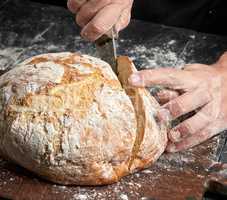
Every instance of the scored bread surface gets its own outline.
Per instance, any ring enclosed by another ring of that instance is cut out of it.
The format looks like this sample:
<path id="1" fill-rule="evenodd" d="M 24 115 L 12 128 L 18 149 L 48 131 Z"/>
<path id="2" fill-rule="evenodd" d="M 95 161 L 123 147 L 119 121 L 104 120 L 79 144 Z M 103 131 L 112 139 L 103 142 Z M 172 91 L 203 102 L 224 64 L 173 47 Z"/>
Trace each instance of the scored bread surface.
<path id="1" fill-rule="evenodd" d="M 123 176 L 133 171 L 147 166 L 158 158 L 163 151 L 166 142 L 163 134 L 157 135 L 162 132 L 157 124 L 147 123 L 143 138 L 151 141 L 142 141 L 136 156 L 132 156 L 137 136 L 137 116 L 133 104 L 108 64 L 96 58 L 75 53 L 52 53 L 36 56 L 26 60 L 5 74 L 0 77 L 0 153 L 6 158 L 36 173 L 42 177 L 57 183 L 66 184 L 89 185 L 99 185 L 112 183 L 117 181 Z M 157 105 L 149 100 L 150 97 L 148 93 L 143 97 L 144 107 L 149 106 L 155 110 Z M 149 108 L 144 117 L 148 117 Z M 152 111 L 150 118 L 153 118 L 154 112 Z"/>

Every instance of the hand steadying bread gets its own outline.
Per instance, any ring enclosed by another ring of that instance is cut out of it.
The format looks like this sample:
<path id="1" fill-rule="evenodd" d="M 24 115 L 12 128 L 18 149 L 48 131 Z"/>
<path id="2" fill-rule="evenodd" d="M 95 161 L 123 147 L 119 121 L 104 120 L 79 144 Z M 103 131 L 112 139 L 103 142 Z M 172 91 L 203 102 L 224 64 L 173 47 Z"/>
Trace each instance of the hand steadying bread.
<path id="1" fill-rule="evenodd" d="M 167 139 L 165 126 L 156 123 L 154 118 L 159 106 L 153 97 L 143 88 L 128 87 L 128 77 L 136 70 L 132 62 L 126 57 L 119 57 L 118 66 L 120 83 L 108 64 L 94 57 L 72 53 L 57 53 L 36 56 L 26 60 L 0 77 L 0 101 L 1 111 L 0 116 L 1 120 L 0 127 L 0 149 L 1 155 L 46 179 L 62 184 L 93 185 L 109 184 L 118 181 L 121 177 L 149 166 L 158 159 L 166 147 Z"/>
<path id="2" fill-rule="evenodd" d="M 161 120 L 169 122 L 185 114 L 197 111 L 193 116 L 188 119 L 183 121 L 176 127 L 171 127 L 168 131 L 168 136 L 169 140 L 167 150 L 169 152 L 175 152 L 185 150 L 201 143 L 218 134 L 227 128 L 227 94 L 227 68 L 227 53 L 224 53 L 216 63 L 210 65 L 202 64 L 194 64 L 183 66 L 184 71 L 180 69 L 166 68 L 169 66 L 163 66 L 164 68 L 149 70 L 144 70 L 139 73 L 134 73 L 130 80 L 130 84 L 137 87 L 159 85 L 166 88 L 158 93 L 156 98 L 159 102 L 164 104 L 158 115 Z M 134 0 L 134 17 L 144 20 L 174 26 L 181 24 L 181 26 L 201 31 L 215 33 L 226 35 L 226 32 L 221 23 L 215 23 L 222 19 L 226 12 L 221 2 L 217 2 L 210 7 L 208 1 L 199 2 L 194 2 L 188 7 L 188 2 L 162 1 L 150 1 Z M 126 27 L 130 21 L 131 11 L 133 0 L 68 0 L 68 7 L 76 16 L 75 20 L 82 28 L 81 35 L 86 39 L 93 41 L 103 35 L 115 24 L 118 31 Z M 207 20 L 207 8 L 209 8 L 209 13 L 212 14 L 213 20 Z M 191 16 L 195 17 L 193 25 L 191 23 Z"/>

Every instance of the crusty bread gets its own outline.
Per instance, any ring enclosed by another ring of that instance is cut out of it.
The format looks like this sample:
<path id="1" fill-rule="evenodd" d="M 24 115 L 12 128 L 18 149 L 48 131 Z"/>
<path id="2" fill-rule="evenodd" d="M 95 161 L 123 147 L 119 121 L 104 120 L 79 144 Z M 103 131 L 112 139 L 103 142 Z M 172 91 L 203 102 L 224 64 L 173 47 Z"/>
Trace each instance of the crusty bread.
<path id="1" fill-rule="evenodd" d="M 119 57 L 119 74 L 123 87 L 107 63 L 93 57 L 71 53 L 56 53 L 36 56 L 26 60 L 10 71 L 0 77 L 0 153 L 6 158 L 34 172 L 44 178 L 60 184 L 93 185 L 109 184 L 117 181 L 123 176 L 148 166 L 156 160 L 164 150 L 166 143 L 166 134 L 165 129 L 158 126 L 153 118 L 158 105 L 145 89 L 133 89 L 139 100 L 134 101 L 129 91 L 129 97 L 123 88 L 127 87 L 127 78 L 134 68 L 133 64 L 125 57 Z"/>

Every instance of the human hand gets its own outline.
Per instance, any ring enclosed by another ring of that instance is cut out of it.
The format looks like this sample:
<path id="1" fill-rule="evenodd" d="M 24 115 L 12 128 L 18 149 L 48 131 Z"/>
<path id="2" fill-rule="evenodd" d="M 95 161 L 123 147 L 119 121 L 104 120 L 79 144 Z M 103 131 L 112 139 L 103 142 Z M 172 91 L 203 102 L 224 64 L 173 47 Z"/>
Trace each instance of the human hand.
<path id="1" fill-rule="evenodd" d="M 182 122 L 168 131 L 169 142 L 166 151 L 171 152 L 175 152 L 187 149 L 201 143 L 227 128 L 227 52 L 222 55 L 218 62 L 212 65 L 194 64 L 186 65 L 183 70 L 171 68 L 163 68 L 148 70 L 143 70 L 134 74 L 129 78 L 129 82 L 134 86 L 140 87 L 158 85 L 164 86 L 167 89 L 160 92 L 157 96 L 165 103 L 159 111 L 157 115 L 160 120 L 165 122 L 169 122 L 179 117 L 192 111 L 199 110 L 191 117 Z"/>
<path id="2" fill-rule="evenodd" d="M 77 0 L 68 0 L 67 4 L 69 9 L 72 13 L 76 14 L 76 21 L 78 25 L 82 27 L 81 36 L 90 41 L 94 41 L 110 30 L 114 25 L 117 32 L 125 28 L 129 23 L 131 16 L 131 11 L 133 0 Z"/>

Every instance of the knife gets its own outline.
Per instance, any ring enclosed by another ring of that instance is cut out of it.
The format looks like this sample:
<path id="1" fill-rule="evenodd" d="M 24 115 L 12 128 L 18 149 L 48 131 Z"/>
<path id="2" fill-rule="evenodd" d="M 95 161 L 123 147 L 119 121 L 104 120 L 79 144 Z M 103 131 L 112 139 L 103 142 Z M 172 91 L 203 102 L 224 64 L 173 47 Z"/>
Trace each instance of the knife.
<path id="1" fill-rule="evenodd" d="M 115 26 L 113 26 L 110 31 L 109 31 L 104 35 L 95 41 L 96 49 L 98 57 L 107 62 L 112 68 L 112 69 L 115 73 L 117 76 L 117 58 L 116 43 L 115 39 L 116 40 L 118 36 Z M 81 6 L 85 4 L 89 0 L 74 0 L 78 3 L 77 4 Z"/>
<path id="2" fill-rule="evenodd" d="M 101 36 L 100 38 L 95 41 L 96 49 L 98 55 L 102 60 L 106 61 L 110 65 L 112 69 L 115 73 L 116 75 L 118 74 L 117 69 L 117 55 L 116 44 L 116 40 L 118 36 L 117 32 L 115 31 L 115 27 L 113 27 L 109 32 L 111 36 L 105 35 Z"/>

